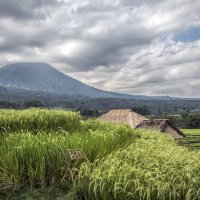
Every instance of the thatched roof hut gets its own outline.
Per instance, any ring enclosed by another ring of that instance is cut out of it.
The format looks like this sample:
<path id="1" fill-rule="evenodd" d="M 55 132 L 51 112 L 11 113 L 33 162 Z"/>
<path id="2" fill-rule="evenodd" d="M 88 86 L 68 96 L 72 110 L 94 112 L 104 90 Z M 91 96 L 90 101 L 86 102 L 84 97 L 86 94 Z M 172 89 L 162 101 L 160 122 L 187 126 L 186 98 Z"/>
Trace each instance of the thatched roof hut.
<path id="1" fill-rule="evenodd" d="M 138 128 L 151 129 L 155 130 L 160 131 L 160 132 L 172 135 L 175 138 L 181 138 L 186 137 L 179 129 L 172 125 L 168 119 L 156 119 L 152 120 L 144 120 L 134 128 Z"/>
<path id="2" fill-rule="evenodd" d="M 144 120 L 146 120 L 148 119 L 142 116 L 137 113 L 134 112 L 130 109 L 114 109 L 116 110 L 111 110 L 107 113 L 106 113 L 98 118 L 99 120 L 104 121 L 115 123 L 118 123 L 127 124 L 131 126 L 133 128 L 137 126 L 139 124 Z"/>
<path id="3" fill-rule="evenodd" d="M 175 138 L 182 138 L 186 136 L 178 129 L 171 124 L 168 119 L 160 119 L 150 120 L 141 115 L 137 114 L 139 113 L 134 112 L 130 109 L 114 109 L 116 110 L 111 110 L 107 113 L 99 117 L 99 120 L 104 121 L 115 123 L 120 124 L 118 123 L 126 124 L 130 125 L 133 128 L 138 128 L 151 129 L 159 131 L 163 133 L 169 134 L 173 136 Z"/>

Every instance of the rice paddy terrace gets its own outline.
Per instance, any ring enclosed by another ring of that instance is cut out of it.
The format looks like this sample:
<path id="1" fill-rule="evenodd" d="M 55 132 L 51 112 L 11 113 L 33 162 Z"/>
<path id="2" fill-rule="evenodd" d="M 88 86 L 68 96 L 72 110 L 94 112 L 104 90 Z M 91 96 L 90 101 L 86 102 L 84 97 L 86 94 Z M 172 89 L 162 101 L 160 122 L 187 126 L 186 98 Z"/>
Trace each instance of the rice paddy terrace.
<path id="1" fill-rule="evenodd" d="M 176 141 L 170 136 L 157 131 L 140 129 L 133 129 L 126 125 L 119 125 L 92 120 L 82 121 L 79 113 L 53 110 L 48 110 L 32 109 L 19 111 L 13 110 L 0 110 L 0 199 L 59 199 L 55 192 L 50 198 L 32 198 L 25 196 L 17 196 L 31 188 L 37 190 L 41 188 L 46 190 L 50 187 L 59 187 L 64 188 L 65 199 L 96 200 L 146 200 L 177 199 L 196 200 L 200 199 L 200 151 L 192 151 L 188 148 L 178 145 Z M 84 156 L 72 162 L 69 152 L 69 150 L 80 149 L 84 152 Z"/>
<path id="2" fill-rule="evenodd" d="M 178 142 L 179 144 L 187 147 L 194 150 L 198 150 L 199 149 L 200 151 L 200 129 L 182 129 L 182 130 L 187 137 L 185 138 L 180 139 Z"/>

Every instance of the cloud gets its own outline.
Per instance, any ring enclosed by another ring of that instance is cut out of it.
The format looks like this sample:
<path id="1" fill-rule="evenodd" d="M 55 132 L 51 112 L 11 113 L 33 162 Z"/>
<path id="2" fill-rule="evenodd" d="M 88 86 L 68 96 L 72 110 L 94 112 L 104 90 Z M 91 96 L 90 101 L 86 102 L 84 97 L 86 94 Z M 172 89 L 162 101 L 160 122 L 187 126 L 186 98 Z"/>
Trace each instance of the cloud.
<path id="1" fill-rule="evenodd" d="M 29 0 L 31 1 L 24 0 L 20 0 L 20 2 L 17 0 L 1 0 L 0 3 L 0 17 L 7 18 L 12 18 L 16 20 L 23 20 L 39 18 L 43 18 L 48 15 L 48 10 L 50 7 L 54 7 L 60 5 L 60 2 L 59 2 L 55 0 Z"/>
<path id="2" fill-rule="evenodd" d="M 200 48 L 200 40 L 195 42 L 188 43 L 178 42 L 172 40 L 168 40 L 163 43 L 161 41 L 157 41 L 153 43 L 149 46 L 142 49 L 130 57 L 129 61 L 123 66 L 119 66 L 115 71 L 107 72 L 105 68 L 98 69 L 92 72 L 88 72 L 86 77 L 90 77 L 90 79 L 98 80 L 100 81 L 91 81 L 92 84 L 98 87 L 101 85 L 105 89 L 109 88 L 110 90 L 134 94 L 159 95 L 164 95 L 181 96 L 185 97 L 190 96 L 195 97 L 199 97 L 199 92 L 198 88 L 200 83 L 200 58 L 199 54 Z M 103 74 L 107 74 L 109 76 L 103 76 Z M 84 78 L 81 78 L 85 81 L 88 79 Z M 98 76 L 102 77 L 99 79 Z"/>
<path id="3" fill-rule="evenodd" d="M 200 29 L 200 16 L 199 12 L 200 6 L 199 0 L 189 1 L 191 0 L 168 0 L 164 1 L 152 0 L 117 0 L 113 1 L 81 0 L 21 0 L 20 2 L 16 0 L 0 0 L 0 66 L 9 62 L 31 61 L 46 62 L 51 64 L 64 72 L 87 83 L 102 89 L 134 94 L 163 95 L 167 94 L 178 96 L 184 96 L 188 94 L 192 96 L 200 96 L 197 91 L 199 67 L 199 36 L 193 32 Z M 182 39 L 184 34 L 187 33 L 187 40 Z"/>

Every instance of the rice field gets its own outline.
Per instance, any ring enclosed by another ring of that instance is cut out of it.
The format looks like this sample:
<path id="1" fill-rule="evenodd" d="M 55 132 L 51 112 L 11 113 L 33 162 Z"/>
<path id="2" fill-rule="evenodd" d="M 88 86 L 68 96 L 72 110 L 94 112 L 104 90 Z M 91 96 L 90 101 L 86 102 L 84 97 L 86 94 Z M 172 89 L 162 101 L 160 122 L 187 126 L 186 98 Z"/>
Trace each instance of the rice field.
<path id="1" fill-rule="evenodd" d="M 104 159 L 91 163 L 89 162 L 82 164 L 77 179 L 77 185 L 81 185 L 83 180 L 88 183 L 82 192 L 85 199 L 93 199 L 97 200 L 104 199 L 104 200 L 115 199 L 119 200 L 124 199 L 129 200 L 136 199 L 134 200 L 143 199 L 183 199 L 187 200 L 192 199 L 200 199 L 200 176 L 199 172 L 200 166 L 200 152 L 189 151 L 188 149 L 177 146 L 176 142 L 171 139 L 158 133 L 149 132 L 148 138 L 145 134 L 139 139 L 128 147 L 124 148 L 112 153 Z"/>
<path id="2" fill-rule="evenodd" d="M 66 131 L 71 132 L 80 128 L 81 123 L 79 114 L 75 112 L 67 112 L 59 110 L 38 109 L 20 110 L 9 110 L 1 109 L 0 112 L 0 133 L 21 132 L 25 131 L 25 132 L 29 131 L 33 133 L 36 133 L 41 131 L 46 132 L 55 132 Z"/>
<path id="3" fill-rule="evenodd" d="M 180 140 L 179 139 L 179 144 L 187 147 L 194 150 L 200 149 L 200 129 L 182 129 L 183 132 L 187 137 Z"/>
<path id="4" fill-rule="evenodd" d="M 70 182 L 73 178 L 67 170 L 71 163 L 67 149 L 71 149 L 82 148 L 86 155 L 86 159 L 91 162 L 104 157 L 113 151 L 131 144 L 139 135 L 127 126 L 115 126 L 94 121 L 82 122 L 78 113 L 74 113 L 61 111 L 35 110 L 29 110 L 29 116 L 27 111 L 8 111 L 8 115 L 4 109 L 0 119 L 1 123 L 0 148 L 0 189 L 16 189 L 24 186 L 37 187 L 43 187 L 66 181 Z M 86 161 L 83 159 L 78 162 L 73 163 L 73 167 L 81 165 L 79 163 Z M 53 120 L 54 112 L 55 114 L 55 120 Z M 9 123 L 14 123 L 10 125 Z"/>
<path id="5" fill-rule="evenodd" d="M 155 200 L 166 199 L 180 200 L 184 199 L 189 200 L 200 200 L 200 151 L 192 151 L 188 148 L 180 146 L 170 136 L 164 135 L 155 131 L 139 130 L 135 130 L 125 125 L 119 125 L 100 122 L 96 120 L 92 120 L 82 121 L 79 113 L 54 110 L 36 109 L 29 110 L 0 110 L 0 199 L 10 199 L 4 195 L 14 191 L 20 192 L 31 188 L 36 190 L 41 188 L 46 189 L 50 187 L 62 187 L 69 188 L 63 191 L 66 193 L 66 199 L 95 200 L 126 200 L 130 199 L 137 200 Z M 75 149 L 82 148 L 86 156 L 72 163 L 67 149 Z M 25 197 L 18 199 L 28 199 Z M 195 135 L 194 131 L 191 135 Z"/>

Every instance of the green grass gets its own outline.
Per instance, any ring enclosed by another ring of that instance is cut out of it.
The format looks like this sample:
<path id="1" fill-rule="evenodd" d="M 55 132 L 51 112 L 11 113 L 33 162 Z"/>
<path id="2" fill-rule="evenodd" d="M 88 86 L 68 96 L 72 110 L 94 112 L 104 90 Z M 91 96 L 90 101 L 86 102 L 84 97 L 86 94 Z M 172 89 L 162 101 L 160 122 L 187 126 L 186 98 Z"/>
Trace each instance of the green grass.
<path id="1" fill-rule="evenodd" d="M 131 144 L 139 135 L 137 132 L 126 126 L 118 125 L 119 126 L 93 121 L 81 122 L 78 114 L 69 112 L 41 110 L 31 110 L 26 120 L 24 113 L 28 113 L 27 109 L 26 111 L 11 111 L 15 112 L 23 113 L 22 118 L 20 114 L 21 123 L 17 126 L 9 126 L 8 122 L 11 118 L 7 119 L 4 115 L 1 125 L 3 132 L 0 136 L 0 190 L 21 188 L 29 186 L 32 187 L 44 187 L 53 185 L 58 183 L 69 182 L 73 180 L 73 176 L 66 171 L 72 164 L 69 157 L 68 149 L 82 148 L 86 155 L 87 160 L 92 162 L 96 159 L 100 159 L 106 156 L 113 151 Z M 52 130 L 50 131 L 40 131 L 36 132 L 35 129 L 31 133 L 32 128 L 32 124 L 28 125 L 28 123 L 31 118 L 30 116 L 36 116 L 39 112 L 44 118 L 32 120 L 36 123 L 37 127 L 42 127 L 41 130 Z M 86 160 L 82 158 L 79 162 L 73 163 L 73 167 L 77 167 Z M 57 122 L 51 122 L 54 124 L 50 124 L 49 120 L 53 119 L 54 111 Z M 14 119 L 13 116 L 11 122 L 18 123 L 19 119 Z M 59 129 L 55 126 L 59 124 Z M 65 131 L 66 130 L 71 130 L 71 132 Z M 74 125 L 77 128 L 73 128 Z"/>
<path id="2" fill-rule="evenodd" d="M 180 144 L 195 150 L 198 149 L 200 149 L 200 129 L 181 129 L 181 130 L 187 137 L 180 140 L 179 139 L 179 144 Z"/>
<path id="3" fill-rule="evenodd" d="M 198 135 L 199 137 L 200 133 L 200 129 L 181 129 L 181 131 L 184 131 L 182 132 L 188 136 L 190 136 L 193 135 L 191 136 Z"/>
<path id="4" fill-rule="evenodd" d="M 33 133 L 42 132 L 40 131 L 48 132 L 52 132 L 52 131 L 56 132 L 65 131 L 72 132 L 80 128 L 81 125 L 79 113 L 73 112 L 67 112 L 60 110 L 37 109 L 21 110 L 12 110 L 0 109 L 0 133 L 20 132 L 25 131 L 25 132 L 29 131 Z"/>
<path id="5" fill-rule="evenodd" d="M 131 130 L 125 127 L 119 127 L 112 130 L 108 128 L 109 134 L 103 133 L 97 130 L 89 133 L 75 133 L 71 135 L 67 134 L 60 134 L 56 135 L 53 133 L 39 133 L 36 135 L 29 133 L 7 134 L 5 137 L 1 137 L 0 150 L 1 157 L 0 158 L 0 188 L 17 188 L 21 186 L 37 186 L 43 187 L 47 185 L 51 185 L 62 180 L 70 180 L 69 174 L 66 174 L 67 167 L 71 164 L 67 150 L 67 149 L 82 148 L 86 155 L 88 160 L 92 161 L 97 158 L 101 158 L 107 155 L 113 151 L 132 143 L 137 135 Z M 64 161 L 61 151 L 65 152 L 66 158 L 68 166 Z"/>
<path id="6" fill-rule="evenodd" d="M 0 199 L 55 199 L 104 200 L 124 200 L 128 199 L 147 200 L 154 200 L 159 199 L 172 200 L 196 200 L 200 199 L 200 151 L 192 151 L 188 148 L 176 144 L 178 143 L 168 136 L 154 131 L 140 130 L 134 130 L 127 126 L 123 125 L 115 125 L 94 120 L 82 121 L 79 113 L 68 112 L 55 110 L 44 110 L 33 109 L 24 111 L 8 110 L 0 110 Z M 74 163 L 70 169 L 70 174 L 66 171 L 71 162 L 67 150 L 72 148 L 82 148 L 86 155 L 86 159 L 82 159 Z M 187 146 L 187 142 L 193 145 L 198 144 L 191 141 L 193 140 L 197 141 L 198 130 L 183 130 L 189 137 L 182 144 Z"/>
<path id="7" fill-rule="evenodd" d="M 176 142 L 159 133 L 150 131 L 143 134 L 142 138 L 136 140 L 136 142 L 127 147 L 112 153 L 109 156 L 102 160 L 97 160 L 93 163 L 83 163 L 79 171 L 79 175 L 77 178 L 77 185 L 82 185 L 84 181 L 87 183 L 83 189 L 82 193 L 85 199 L 105 200 L 114 199 L 120 200 L 124 199 L 129 200 L 147 199 L 151 200 L 160 199 L 183 199 L 187 200 L 194 199 L 200 199 L 200 176 L 199 172 L 200 164 L 200 152 L 189 151 L 188 149 L 177 146 Z"/>

